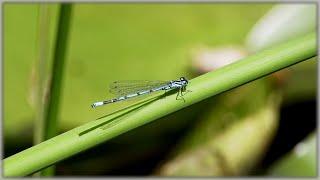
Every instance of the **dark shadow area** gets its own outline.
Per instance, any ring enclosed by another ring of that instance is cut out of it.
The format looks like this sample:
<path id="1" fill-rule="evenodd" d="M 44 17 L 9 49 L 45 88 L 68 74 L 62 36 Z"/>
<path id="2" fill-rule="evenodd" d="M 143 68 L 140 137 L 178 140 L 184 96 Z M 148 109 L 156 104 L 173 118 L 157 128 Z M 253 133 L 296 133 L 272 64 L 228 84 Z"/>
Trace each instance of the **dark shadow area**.
<path id="1" fill-rule="evenodd" d="M 261 172 L 255 173 L 253 174 L 262 174 L 276 161 L 281 157 L 292 150 L 295 146 L 298 143 L 305 138 L 312 132 L 316 129 L 316 100 L 311 100 L 309 101 L 301 102 L 296 104 L 292 104 L 285 106 L 281 107 L 280 117 L 280 121 L 277 133 L 276 134 L 272 143 L 260 165 Z"/>

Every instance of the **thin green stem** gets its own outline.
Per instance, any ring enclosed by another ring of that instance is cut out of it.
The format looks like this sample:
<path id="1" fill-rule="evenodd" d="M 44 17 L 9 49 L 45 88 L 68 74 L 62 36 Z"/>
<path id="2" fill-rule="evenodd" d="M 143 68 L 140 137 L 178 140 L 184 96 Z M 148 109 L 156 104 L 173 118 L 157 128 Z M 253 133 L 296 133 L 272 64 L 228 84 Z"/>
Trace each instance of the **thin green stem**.
<path id="1" fill-rule="evenodd" d="M 41 125 L 37 129 L 39 135 L 37 141 L 44 141 L 53 137 L 57 135 L 57 118 L 59 111 L 61 96 L 61 89 L 63 81 L 64 68 L 66 59 L 66 55 L 68 40 L 70 26 L 71 16 L 71 4 L 62 4 L 60 8 L 58 22 L 56 39 L 54 52 L 53 63 L 51 73 L 51 80 L 49 86 L 49 92 L 46 97 L 43 107 L 43 110 L 40 106 L 41 120 L 42 120 Z M 54 165 L 48 168 L 41 171 L 41 176 L 52 176 L 54 173 Z M 39 93 L 41 94 L 40 101 L 42 103 L 43 93 Z M 44 68 L 43 66 L 40 68 Z"/>
<path id="2" fill-rule="evenodd" d="M 34 143 L 37 144 L 43 141 L 43 137 L 45 132 L 43 124 L 44 123 L 43 110 L 44 109 L 43 98 L 44 87 L 43 85 L 46 77 L 45 68 L 47 64 L 50 60 L 48 53 L 49 49 L 49 38 L 48 40 L 49 34 L 49 19 L 50 21 L 49 14 L 49 6 L 46 4 L 40 4 L 39 7 L 39 36 L 37 52 L 38 52 L 38 60 L 35 66 L 36 68 L 36 75 L 37 82 L 36 87 L 37 85 L 36 92 L 37 96 L 36 117 L 36 122 L 34 128 Z"/>
<path id="3" fill-rule="evenodd" d="M 48 4 L 39 4 L 39 33 L 38 39 L 39 37 L 38 45 L 39 45 L 37 50 L 38 54 L 38 60 L 35 66 L 36 68 L 36 76 L 37 82 L 36 87 L 37 85 L 36 92 L 37 96 L 36 117 L 36 121 L 34 124 L 34 145 L 46 140 L 44 135 L 47 131 L 45 128 L 46 121 L 44 118 L 44 107 L 46 106 L 43 101 L 44 93 L 44 84 L 46 77 L 47 73 L 45 72 L 47 64 L 50 62 L 49 51 L 49 33 L 50 27 L 49 29 L 51 19 L 49 13 L 50 9 Z M 43 171 L 33 175 L 40 176 Z M 49 174 L 52 175 L 52 173 Z M 49 173 L 44 173 L 47 174 Z"/>
<path id="4" fill-rule="evenodd" d="M 45 119 L 47 120 L 48 132 L 46 132 L 45 139 L 48 139 L 56 135 L 57 116 L 59 112 L 59 108 L 60 104 L 61 96 L 62 95 L 61 90 L 63 80 L 65 60 L 66 60 L 66 53 L 67 49 L 69 32 L 70 28 L 71 14 L 71 10 L 72 4 L 62 4 L 61 6 L 58 25 L 56 41 L 55 45 L 53 61 L 52 72 L 51 71 L 52 77 L 50 86 L 49 95 L 47 101 L 48 105 L 45 110 Z"/>
<path id="5" fill-rule="evenodd" d="M 150 122 L 215 95 L 262 77 L 276 71 L 305 60 L 316 55 L 316 35 L 313 33 L 304 37 L 296 39 L 270 49 L 261 52 L 219 69 L 200 76 L 191 80 L 186 89 L 193 91 L 188 93 L 184 97 L 185 101 L 175 100 L 175 93 L 160 99 L 153 100 L 134 106 L 128 108 L 124 110 L 96 120 L 73 129 L 5 159 L 4 162 L 4 176 L 24 176 L 37 171 L 69 157 L 130 130 Z"/>

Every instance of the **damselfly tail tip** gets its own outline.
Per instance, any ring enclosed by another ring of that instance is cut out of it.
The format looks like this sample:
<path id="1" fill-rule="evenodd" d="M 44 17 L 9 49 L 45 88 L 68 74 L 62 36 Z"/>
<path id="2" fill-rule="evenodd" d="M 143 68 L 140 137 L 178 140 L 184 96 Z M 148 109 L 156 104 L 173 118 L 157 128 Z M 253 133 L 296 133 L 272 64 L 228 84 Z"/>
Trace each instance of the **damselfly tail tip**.
<path id="1" fill-rule="evenodd" d="M 90 106 L 93 108 L 95 108 L 95 107 L 103 105 L 103 102 L 98 102 L 94 103 Z"/>

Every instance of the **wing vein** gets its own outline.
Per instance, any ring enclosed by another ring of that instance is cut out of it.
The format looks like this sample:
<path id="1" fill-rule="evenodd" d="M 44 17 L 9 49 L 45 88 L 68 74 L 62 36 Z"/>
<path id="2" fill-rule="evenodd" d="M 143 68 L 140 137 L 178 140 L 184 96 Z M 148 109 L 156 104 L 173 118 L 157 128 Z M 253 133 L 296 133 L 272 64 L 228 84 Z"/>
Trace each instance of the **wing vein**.
<path id="1" fill-rule="evenodd" d="M 169 83 L 168 81 L 147 81 L 143 80 L 141 81 L 135 80 L 137 81 L 118 81 L 111 83 L 109 88 L 110 93 L 112 93 L 118 95 L 123 95 L 147 90 L 163 86 Z"/>

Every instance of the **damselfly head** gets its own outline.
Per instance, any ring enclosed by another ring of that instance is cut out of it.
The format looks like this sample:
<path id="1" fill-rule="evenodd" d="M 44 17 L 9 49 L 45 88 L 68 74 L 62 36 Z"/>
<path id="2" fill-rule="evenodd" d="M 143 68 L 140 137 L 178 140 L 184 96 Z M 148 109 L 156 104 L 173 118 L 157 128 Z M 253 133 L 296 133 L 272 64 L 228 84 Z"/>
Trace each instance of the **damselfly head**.
<path id="1" fill-rule="evenodd" d="M 188 80 L 184 77 L 180 77 L 180 81 L 184 84 L 187 85 L 188 84 Z"/>

